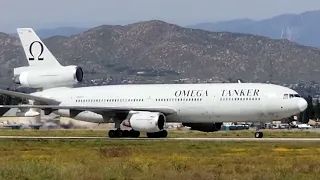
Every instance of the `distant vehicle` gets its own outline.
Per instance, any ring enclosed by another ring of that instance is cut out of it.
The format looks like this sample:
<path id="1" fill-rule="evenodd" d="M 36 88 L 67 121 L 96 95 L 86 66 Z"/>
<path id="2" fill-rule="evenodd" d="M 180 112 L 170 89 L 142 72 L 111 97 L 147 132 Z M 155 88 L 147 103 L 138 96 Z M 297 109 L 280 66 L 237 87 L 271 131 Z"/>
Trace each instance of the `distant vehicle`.
<path id="1" fill-rule="evenodd" d="M 313 129 L 311 128 L 313 127 L 308 124 L 299 124 L 297 125 L 298 129 Z"/>
<path id="2" fill-rule="evenodd" d="M 27 128 L 36 129 L 36 130 L 40 129 L 41 126 L 42 128 L 43 124 L 41 123 L 37 123 L 33 124 L 30 122 L 29 124 L 17 123 L 10 123 L 8 120 L 6 123 L 2 122 L 3 123 L 0 123 L 2 126 L 3 127 L 14 129 L 23 129 Z"/>
<path id="3" fill-rule="evenodd" d="M 242 125 L 223 125 L 223 129 L 225 130 L 229 129 L 230 130 L 247 130 L 251 127 L 250 126 L 245 124 L 240 124 Z"/>
<path id="4" fill-rule="evenodd" d="M 290 124 L 281 124 L 279 125 L 280 129 L 287 129 L 289 125 Z"/>

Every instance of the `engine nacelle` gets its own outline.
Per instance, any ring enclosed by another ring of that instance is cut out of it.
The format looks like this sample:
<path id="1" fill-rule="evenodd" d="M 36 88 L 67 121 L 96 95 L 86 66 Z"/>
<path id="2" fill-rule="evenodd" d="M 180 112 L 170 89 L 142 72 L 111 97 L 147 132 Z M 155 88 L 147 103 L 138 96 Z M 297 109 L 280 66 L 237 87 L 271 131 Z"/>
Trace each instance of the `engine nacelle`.
<path id="1" fill-rule="evenodd" d="M 182 123 L 183 126 L 187 126 L 191 128 L 191 130 L 196 130 L 204 132 L 213 132 L 221 130 L 222 123 Z"/>
<path id="2" fill-rule="evenodd" d="M 163 130 L 166 122 L 166 117 L 164 114 L 157 112 L 136 112 L 131 116 L 129 120 L 124 122 L 124 125 L 132 128 L 133 129 L 137 131 L 148 132 L 152 133 L 154 132 L 158 132 Z"/>
<path id="3" fill-rule="evenodd" d="M 24 71 L 19 74 L 18 74 L 14 77 L 14 81 L 16 84 L 20 84 L 24 87 L 33 88 L 47 88 L 54 87 L 71 86 L 82 81 L 83 79 L 83 71 L 81 67 L 75 66 L 66 66 L 64 67 L 60 67 L 48 69 L 47 68 L 43 69 L 35 69 Z"/>

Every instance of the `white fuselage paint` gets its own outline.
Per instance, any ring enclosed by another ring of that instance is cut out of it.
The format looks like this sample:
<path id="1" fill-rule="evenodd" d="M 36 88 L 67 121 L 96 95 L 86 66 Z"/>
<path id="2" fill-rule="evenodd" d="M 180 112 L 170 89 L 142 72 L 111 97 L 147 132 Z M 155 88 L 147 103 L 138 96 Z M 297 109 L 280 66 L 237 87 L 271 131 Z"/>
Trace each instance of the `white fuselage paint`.
<path id="1" fill-rule="evenodd" d="M 81 105 L 85 106 L 118 107 L 144 107 L 167 108 L 173 109 L 178 113 L 167 116 L 167 122 L 211 123 L 218 122 L 228 122 L 251 121 L 264 122 L 289 117 L 303 111 L 306 107 L 306 101 L 300 97 L 296 97 L 284 99 L 284 94 L 297 94 L 297 92 L 285 87 L 270 84 L 250 83 L 216 83 L 212 84 L 174 84 L 118 85 L 99 86 L 75 88 L 56 88 L 34 93 L 41 96 L 55 99 L 63 102 L 59 105 L 73 106 L 77 106 Z M 102 123 L 108 121 L 100 115 L 89 111 L 79 113 L 75 118 L 84 121 Z M 69 117 L 69 110 L 60 110 L 53 112 L 62 116 Z"/>

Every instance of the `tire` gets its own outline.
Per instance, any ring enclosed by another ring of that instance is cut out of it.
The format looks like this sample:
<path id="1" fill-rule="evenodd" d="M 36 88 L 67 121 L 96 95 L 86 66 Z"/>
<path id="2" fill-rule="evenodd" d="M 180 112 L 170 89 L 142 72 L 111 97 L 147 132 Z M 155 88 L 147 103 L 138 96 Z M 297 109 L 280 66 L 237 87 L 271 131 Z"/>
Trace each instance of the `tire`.
<path id="1" fill-rule="evenodd" d="M 109 138 L 114 138 L 115 136 L 115 131 L 114 130 L 110 130 L 108 133 Z"/>
<path id="2" fill-rule="evenodd" d="M 262 138 L 263 136 L 263 132 L 255 132 L 255 138 Z"/>

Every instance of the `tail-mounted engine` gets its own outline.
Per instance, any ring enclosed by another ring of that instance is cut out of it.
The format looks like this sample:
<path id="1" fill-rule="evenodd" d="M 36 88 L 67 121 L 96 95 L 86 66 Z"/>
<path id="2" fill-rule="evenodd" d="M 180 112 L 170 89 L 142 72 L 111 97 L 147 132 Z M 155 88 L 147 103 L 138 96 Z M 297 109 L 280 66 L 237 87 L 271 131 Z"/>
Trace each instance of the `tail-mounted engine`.
<path id="1" fill-rule="evenodd" d="M 82 68 L 77 66 L 66 66 L 64 67 L 47 68 L 31 67 L 25 67 L 15 68 L 14 71 L 15 71 L 13 80 L 16 84 L 20 84 L 24 87 L 33 88 L 43 88 L 62 87 L 71 86 L 83 81 L 83 73 L 84 75 Z"/>

